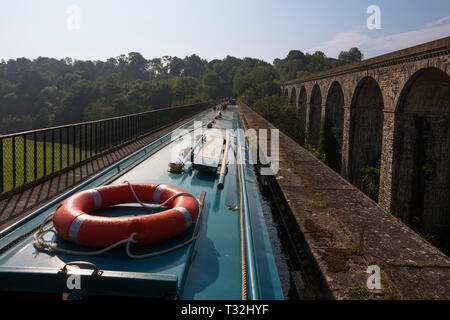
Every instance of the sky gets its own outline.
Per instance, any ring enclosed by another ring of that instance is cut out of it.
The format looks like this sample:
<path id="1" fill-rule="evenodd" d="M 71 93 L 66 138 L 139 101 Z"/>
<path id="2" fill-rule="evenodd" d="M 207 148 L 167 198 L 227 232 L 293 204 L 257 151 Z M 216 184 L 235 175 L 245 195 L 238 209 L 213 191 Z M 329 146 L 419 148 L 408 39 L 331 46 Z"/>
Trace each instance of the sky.
<path id="1" fill-rule="evenodd" d="M 330 57 L 337 57 L 342 50 L 358 47 L 363 53 L 365 58 L 369 58 L 422 43 L 450 36 L 450 1 L 444 0 L 242 0 L 59 0 L 0 0 L 0 59 L 24 57 L 32 59 L 42 56 L 61 59 L 67 57 L 84 60 L 103 60 L 132 52 L 139 52 L 148 59 L 166 55 L 184 57 L 194 53 L 207 60 L 222 59 L 227 56 L 259 58 L 270 63 L 276 58 L 284 58 L 290 50 L 299 50 L 312 53 L 319 49 Z M 372 4 L 379 8 L 379 15 L 375 15 L 375 11 L 367 11 Z"/>

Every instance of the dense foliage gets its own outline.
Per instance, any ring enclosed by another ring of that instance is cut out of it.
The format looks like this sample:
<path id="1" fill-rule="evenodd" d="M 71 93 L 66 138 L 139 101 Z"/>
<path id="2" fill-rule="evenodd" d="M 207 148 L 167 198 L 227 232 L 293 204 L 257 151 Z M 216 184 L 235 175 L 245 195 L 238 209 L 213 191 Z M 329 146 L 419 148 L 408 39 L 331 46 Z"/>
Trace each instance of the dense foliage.
<path id="1" fill-rule="evenodd" d="M 274 126 L 278 128 L 298 143 L 300 143 L 298 113 L 298 109 L 284 97 L 279 95 L 271 95 L 258 100 L 252 105 L 252 109 L 254 110 L 263 117 L 269 120 Z"/>
<path id="2" fill-rule="evenodd" d="M 81 61 L 68 58 L 60 60 L 42 57 L 32 60 L 21 58 L 0 62 L 0 133 L 7 133 L 115 116 L 161 108 L 232 96 L 237 97 L 251 106 L 259 99 L 279 93 L 279 86 L 275 80 L 285 80 L 334 67 L 341 64 L 353 62 L 363 57 L 357 48 L 341 53 L 338 59 L 327 58 L 322 52 L 304 55 L 301 51 L 291 51 L 285 59 L 275 59 L 274 66 L 261 60 L 250 58 L 240 59 L 228 56 L 222 60 L 207 61 L 194 54 L 183 58 L 166 56 L 148 60 L 139 53 L 135 52 L 102 61 Z"/>
<path id="3" fill-rule="evenodd" d="M 290 51 L 286 58 L 282 60 L 278 59 L 274 59 L 274 68 L 280 76 L 280 81 L 285 81 L 301 77 L 347 64 L 362 61 L 363 55 L 358 48 L 353 48 L 348 51 L 342 51 L 337 59 L 326 57 L 324 53 L 320 51 L 317 51 L 313 54 L 306 53 L 306 55 L 300 51 L 294 50 Z"/>

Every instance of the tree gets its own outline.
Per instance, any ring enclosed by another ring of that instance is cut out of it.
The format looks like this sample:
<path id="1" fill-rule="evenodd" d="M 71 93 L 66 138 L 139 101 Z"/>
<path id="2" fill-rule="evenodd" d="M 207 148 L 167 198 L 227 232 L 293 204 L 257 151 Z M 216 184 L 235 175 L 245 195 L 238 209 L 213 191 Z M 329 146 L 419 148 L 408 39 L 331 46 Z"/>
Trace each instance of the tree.
<path id="1" fill-rule="evenodd" d="M 195 77 L 197 78 L 202 76 L 205 71 L 206 60 L 203 60 L 198 56 L 194 54 L 184 59 L 184 69 L 183 76 L 190 76 Z"/>
<path id="2" fill-rule="evenodd" d="M 169 73 L 171 76 L 180 77 L 184 75 L 184 70 L 185 62 L 181 59 L 177 57 L 173 57 L 170 62 L 169 67 Z"/>
<path id="3" fill-rule="evenodd" d="M 297 120 L 298 118 L 297 112 L 298 112 L 297 108 L 286 99 L 282 96 L 276 95 L 270 95 L 272 96 L 267 96 L 258 100 L 252 105 L 252 109 L 253 109 L 267 119 L 276 127 L 289 136 L 293 139 L 299 141 L 299 124 Z"/>
<path id="4" fill-rule="evenodd" d="M 178 77 L 174 79 L 173 79 L 171 84 L 173 95 L 174 100 L 179 101 L 183 101 L 185 100 L 187 96 L 191 96 L 196 94 L 199 83 L 198 79 L 197 79 L 193 77 Z"/>
<path id="5" fill-rule="evenodd" d="M 149 99 L 150 105 L 156 108 L 162 108 L 171 106 L 173 97 L 172 96 L 172 89 L 169 84 L 165 81 L 159 80 L 152 84 L 149 89 L 150 89 L 149 94 Z"/>
<path id="6" fill-rule="evenodd" d="M 349 64 L 361 61 L 362 60 L 364 56 L 358 48 L 354 47 L 355 48 L 352 48 L 348 51 L 343 51 L 339 54 L 338 59 L 341 65 Z"/>
<path id="7" fill-rule="evenodd" d="M 127 60 L 126 58 L 127 63 L 125 67 L 125 71 L 132 77 L 136 79 L 148 79 L 148 74 L 147 70 L 148 62 L 140 53 L 134 52 L 129 52 Z"/>
<path id="8" fill-rule="evenodd" d="M 267 96 L 279 95 L 279 85 L 274 81 L 279 79 L 283 81 L 331 68 L 343 64 L 361 60 L 363 55 L 356 47 L 342 53 L 338 59 L 329 58 L 321 51 L 311 54 L 292 49 L 284 59 L 275 59 L 272 65 L 262 60 L 247 57 L 242 59 L 231 56 L 209 62 L 195 54 L 182 58 L 167 56 L 147 60 L 138 51 L 109 58 L 105 61 L 83 61 L 70 58 L 60 59 L 41 57 L 31 60 L 25 58 L 0 60 L 0 132 L 5 133 L 54 125 L 66 124 L 86 120 L 99 119 L 147 110 L 197 102 L 231 96 L 237 97 L 251 106 Z M 279 103 L 275 100 L 266 100 L 271 103 Z M 289 117 L 289 112 L 285 111 L 284 115 Z"/>
<path id="9" fill-rule="evenodd" d="M 305 60 L 305 56 L 304 53 L 298 50 L 291 50 L 288 54 L 286 58 L 284 59 L 289 60 L 299 60 L 303 61 Z"/>
<path id="10" fill-rule="evenodd" d="M 203 77 L 202 83 L 203 87 L 203 90 L 208 97 L 208 98 L 213 99 L 217 99 L 223 97 L 223 95 L 225 87 L 225 83 L 223 79 L 216 72 L 212 71 L 208 71 Z"/>

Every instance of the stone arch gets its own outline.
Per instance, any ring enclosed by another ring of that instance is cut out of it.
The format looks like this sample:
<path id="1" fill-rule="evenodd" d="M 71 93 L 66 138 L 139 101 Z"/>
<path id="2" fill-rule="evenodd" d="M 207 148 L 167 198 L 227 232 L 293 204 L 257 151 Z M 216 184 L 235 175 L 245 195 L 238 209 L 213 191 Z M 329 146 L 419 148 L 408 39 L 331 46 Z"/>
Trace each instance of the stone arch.
<path id="1" fill-rule="evenodd" d="M 291 104 L 292 103 L 295 107 L 296 104 L 296 101 L 297 97 L 296 88 L 294 87 L 292 87 L 289 100 Z"/>
<path id="2" fill-rule="evenodd" d="M 400 218 L 411 227 L 424 235 L 428 235 L 431 241 L 448 254 L 450 250 L 450 169 L 449 161 L 450 157 L 450 75 L 436 68 L 424 68 L 412 75 L 403 88 L 396 109 L 394 140 L 391 201 L 391 213 Z"/>
<path id="3" fill-rule="evenodd" d="M 286 87 L 284 91 L 284 95 L 287 99 L 289 96 L 289 89 L 287 88 Z"/>
<path id="4" fill-rule="evenodd" d="M 371 77 L 365 77 L 359 81 L 353 94 L 351 106 L 350 129 L 349 176 L 349 181 L 374 200 L 378 201 L 380 169 L 380 163 L 382 146 L 383 130 L 383 111 L 384 105 L 382 92 L 376 80 Z"/>
<path id="5" fill-rule="evenodd" d="M 298 105 L 299 127 L 299 141 L 300 145 L 304 147 L 305 145 L 306 123 L 307 123 L 306 119 L 307 113 L 307 95 L 305 86 L 301 86 L 300 92 L 298 100 Z"/>
<path id="6" fill-rule="evenodd" d="M 309 103 L 309 113 L 308 144 L 315 148 L 319 148 L 319 141 L 321 121 L 322 105 L 322 97 L 320 88 L 318 84 L 315 84 L 311 92 L 311 95 Z"/>
<path id="7" fill-rule="evenodd" d="M 325 115 L 323 129 L 323 141 L 321 141 L 322 145 L 321 149 L 325 154 L 326 163 L 334 170 L 339 173 L 341 172 L 342 147 L 343 137 L 344 109 L 344 95 L 341 84 L 335 80 L 331 85 L 328 91 L 325 108 Z"/>

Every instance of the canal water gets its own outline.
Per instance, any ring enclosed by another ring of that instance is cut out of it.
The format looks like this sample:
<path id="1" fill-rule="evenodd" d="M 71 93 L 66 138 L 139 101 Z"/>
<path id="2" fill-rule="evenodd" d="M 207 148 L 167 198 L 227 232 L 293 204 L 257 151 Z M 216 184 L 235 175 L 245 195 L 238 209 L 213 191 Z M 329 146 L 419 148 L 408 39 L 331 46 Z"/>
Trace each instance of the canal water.
<path id="1" fill-rule="evenodd" d="M 272 249 L 283 293 L 285 299 L 304 299 L 304 284 L 302 279 L 298 272 L 296 272 L 288 252 L 285 248 L 286 244 L 282 240 L 281 234 L 283 231 L 283 227 L 276 215 L 276 207 L 277 205 L 271 196 L 271 194 L 267 185 L 267 180 L 260 176 L 259 175 L 259 170 L 256 166 L 252 168 L 258 183 L 259 188 L 258 192 L 259 200 L 264 218 Z M 297 275 L 294 277 L 294 273 Z"/>

